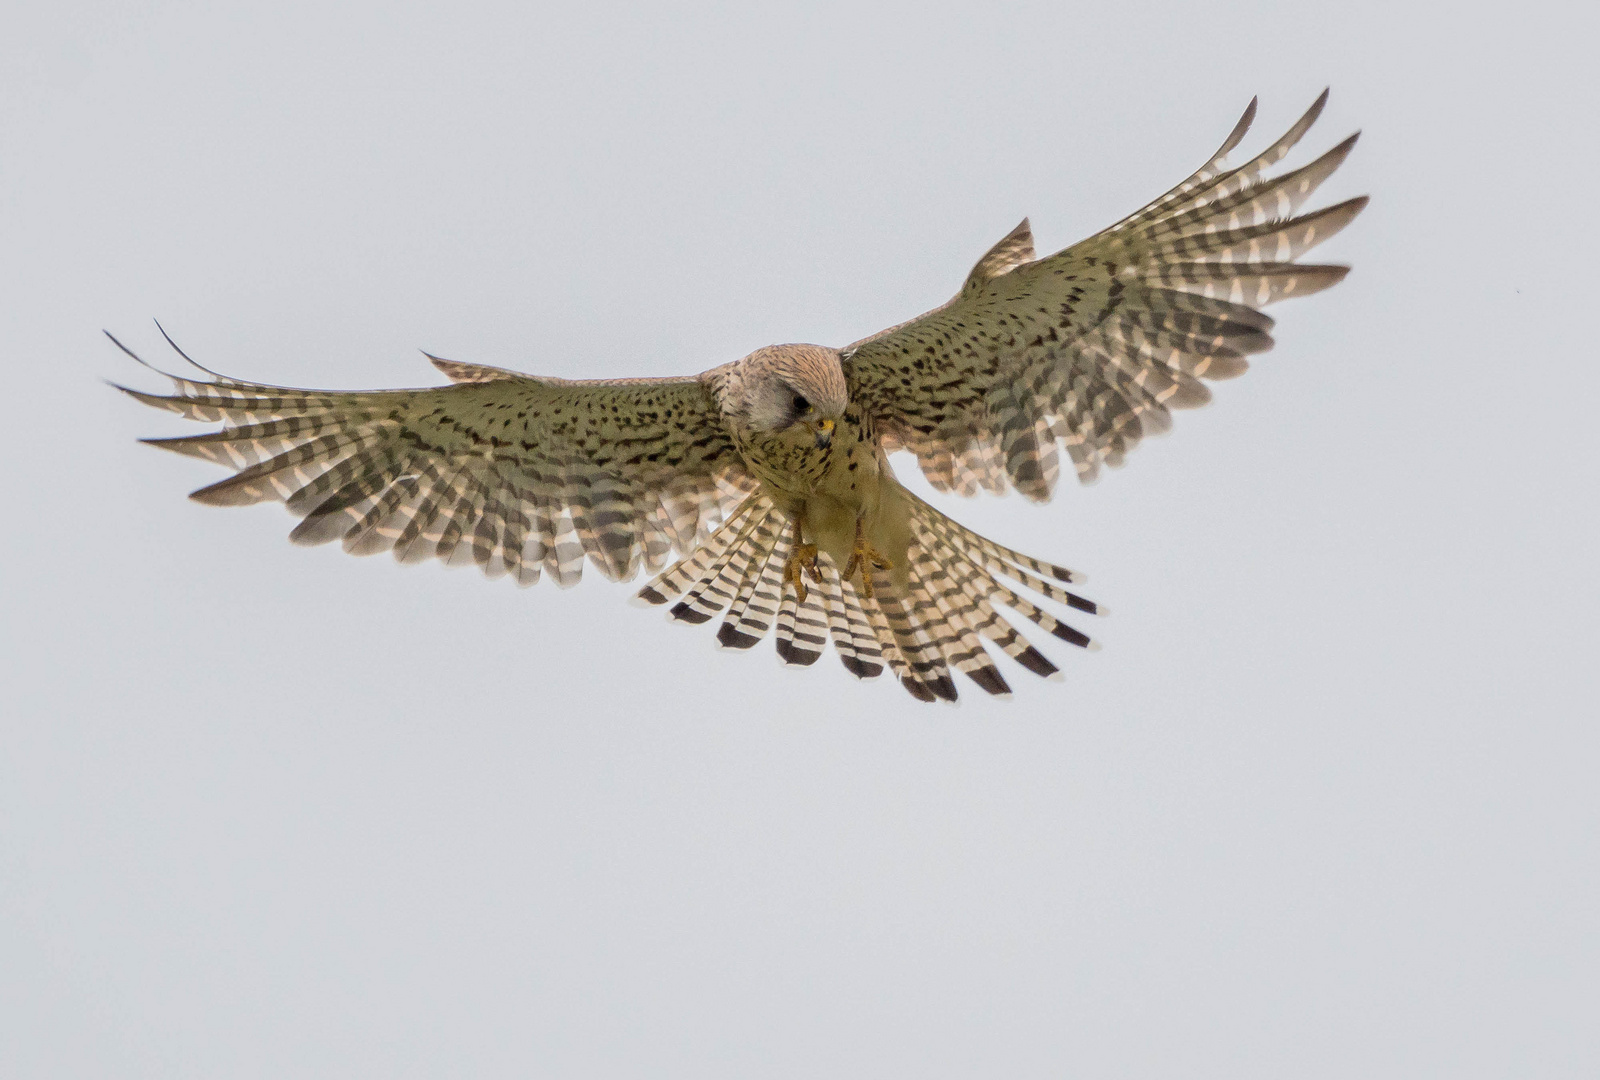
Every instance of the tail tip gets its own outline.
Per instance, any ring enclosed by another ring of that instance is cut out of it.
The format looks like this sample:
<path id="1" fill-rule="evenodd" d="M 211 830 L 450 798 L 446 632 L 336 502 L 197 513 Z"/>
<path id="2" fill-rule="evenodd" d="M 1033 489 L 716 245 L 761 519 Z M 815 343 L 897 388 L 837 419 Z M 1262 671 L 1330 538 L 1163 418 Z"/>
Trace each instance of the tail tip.
<path id="1" fill-rule="evenodd" d="M 1012 692 L 1010 686 L 995 667 L 989 665 L 967 672 L 968 676 L 981 688 L 992 696 L 1009 698 Z"/>
<path id="2" fill-rule="evenodd" d="M 844 667 L 859 679 L 863 680 L 878 677 L 884 669 L 881 664 L 870 663 L 853 656 L 840 657 Z"/>
<path id="3" fill-rule="evenodd" d="M 815 663 L 822 656 L 820 651 L 800 648 L 789 639 L 779 639 L 776 643 L 776 652 L 783 667 L 805 667 Z"/>
<path id="4" fill-rule="evenodd" d="M 716 635 L 717 642 L 720 647 L 741 650 L 753 647 L 760 639 L 754 635 L 749 634 L 738 629 L 732 623 L 724 622 Z"/>
<path id="5" fill-rule="evenodd" d="M 672 619 L 689 623 L 693 625 L 699 625 L 709 621 L 712 615 L 696 610 L 688 602 L 681 601 L 670 610 L 669 614 Z"/>

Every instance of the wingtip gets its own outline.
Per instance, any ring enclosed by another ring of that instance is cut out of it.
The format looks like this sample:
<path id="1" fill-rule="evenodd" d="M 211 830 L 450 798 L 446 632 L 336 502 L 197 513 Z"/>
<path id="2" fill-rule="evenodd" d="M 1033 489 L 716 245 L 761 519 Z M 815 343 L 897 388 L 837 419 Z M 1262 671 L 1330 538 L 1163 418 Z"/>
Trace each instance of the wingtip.
<path id="1" fill-rule="evenodd" d="M 1257 114 L 1259 103 L 1259 96 L 1253 96 L 1229 136 L 1215 157 L 1221 157 L 1232 151 L 1243 139 L 1253 124 Z"/>
<path id="2" fill-rule="evenodd" d="M 1304 126 L 1309 127 L 1321 114 L 1324 109 L 1329 98 L 1330 88 L 1325 87 L 1307 110 L 1301 122 Z"/>
<path id="3" fill-rule="evenodd" d="M 158 370 L 140 357 L 107 329 L 103 329 L 102 332 L 117 348 L 134 361 L 152 370 Z"/>
<path id="4" fill-rule="evenodd" d="M 186 437 L 148 437 L 135 440 L 142 445 L 148 445 L 163 449 L 181 451 L 181 448 L 173 444 L 184 442 Z"/>
<path id="5" fill-rule="evenodd" d="M 103 329 L 102 333 L 120 350 L 126 355 L 142 366 L 155 373 L 176 383 L 180 381 L 179 378 L 145 360 L 122 342 L 108 330 Z M 173 348 L 187 361 L 199 370 L 204 372 L 208 375 L 218 378 L 224 378 L 190 360 L 174 343 Z M 156 323 L 158 330 L 161 324 Z M 172 343 L 169 336 L 168 342 Z"/>
<path id="6" fill-rule="evenodd" d="M 1372 198 L 1368 195 L 1360 195 L 1328 209 L 1335 210 L 1344 210 L 1347 215 L 1340 227 L 1363 212 Z"/>
<path id="7" fill-rule="evenodd" d="M 171 348 L 191 366 L 209 376 L 216 378 L 226 378 L 193 360 L 172 338 L 165 330 L 158 319 L 152 318 L 153 323 Z"/>
<path id="8" fill-rule="evenodd" d="M 1362 131 L 1358 129 L 1339 143 L 1329 152 L 1329 156 L 1337 155 L 1341 164 L 1357 143 Z"/>
<path id="9" fill-rule="evenodd" d="M 173 403 L 180 400 L 146 392 L 117 383 L 109 379 L 103 379 L 107 385 L 146 405 L 169 410 L 173 409 Z"/>

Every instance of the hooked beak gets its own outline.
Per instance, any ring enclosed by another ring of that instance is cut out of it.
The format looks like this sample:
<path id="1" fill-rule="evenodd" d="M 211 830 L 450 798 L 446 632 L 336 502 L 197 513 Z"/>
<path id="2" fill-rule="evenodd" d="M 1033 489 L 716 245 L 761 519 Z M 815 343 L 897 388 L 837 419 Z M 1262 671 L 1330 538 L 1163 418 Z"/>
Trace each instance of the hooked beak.
<path id="1" fill-rule="evenodd" d="M 826 448 L 831 445 L 833 431 L 835 426 L 835 421 L 831 419 L 825 419 L 810 425 L 814 434 L 816 447 L 820 449 Z"/>

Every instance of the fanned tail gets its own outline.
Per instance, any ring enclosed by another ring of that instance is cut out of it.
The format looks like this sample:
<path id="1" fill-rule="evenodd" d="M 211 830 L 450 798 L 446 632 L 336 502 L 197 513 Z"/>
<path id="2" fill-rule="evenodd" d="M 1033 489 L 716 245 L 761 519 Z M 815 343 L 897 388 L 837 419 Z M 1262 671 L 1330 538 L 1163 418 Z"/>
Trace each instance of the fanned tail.
<path id="1" fill-rule="evenodd" d="M 889 571 L 873 570 L 873 597 L 866 597 L 858 578 L 846 581 L 826 553 L 818 555 L 823 581 L 809 586 L 804 602 L 782 581 L 793 538 L 792 520 L 763 494 L 748 497 L 692 556 L 662 571 L 638 595 L 656 605 L 681 597 L 670 610 L 674 618 L 699 625 L 724 612 L 717 639 L 726 648 L 748 649 L 774 630 L 779 656 L 790 665 L 809 665 L 819 658 L 829 639 L 845 668 L 860 678 L 876 678 L 886 667 L 916 699 L 927 701 L 958 699 L 953 672 L 962 673 L 991 695 L 1012 692 L 984 644 L 989 643 L 1035 674 L 1050 676 L 1058 670 L 1000 611 L 1007 608 L 1063 641 L 1084 648 L 1096 648 L 1094 641 L 1043 606 L 1043 601 L 1090 614 L 1105 615 L 1105 609 L 1061 586 L 1083 580 L 1079 574 L 1002 546 L 974 532 L 909 493 L 912 533 L 904 588 Z"/>

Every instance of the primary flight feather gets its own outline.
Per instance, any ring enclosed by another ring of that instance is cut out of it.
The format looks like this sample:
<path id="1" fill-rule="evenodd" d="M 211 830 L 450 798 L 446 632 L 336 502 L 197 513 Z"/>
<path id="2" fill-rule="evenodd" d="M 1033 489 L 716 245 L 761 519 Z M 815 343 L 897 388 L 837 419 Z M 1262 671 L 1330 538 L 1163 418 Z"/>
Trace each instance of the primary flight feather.
<path id="1" fill-rule="evenodd" d="M 724 614 L 718 640 L 745 649 L 772 632 L 787 663 L 812 664 L 830 641 L 847 669 L 864 678 L 889 670 L 919 700 L 956 699 L 952 668 L 993 694 L 1010 692 L 985 643 L 1043 676 L 1057 670 L 999 611 L 1006 608 L 1075 646 L 1092 642 L 1052 611 L 1102 609 L 1066 589 L 1074 574 L 978 536 L 898 484 L 887 455 L 909 450 L 936 489 L 966 494 L 1012 486 L 1033 501 L 1049 499 L 1066 457 L 1080 480 L 1121 461 L 1141 435 L 1169 427 L 1170 409 L 1200 406 L 1211 396 L 1202 380 L 1233 377 L 1272 342 L 1265 304 L 1325 289 L 1349 269 L 1294 261 L 1354 219 L 1365 197 L 1296 217 L 1300 206 L 1349 154 L 1355 135 L 1299 170 L 1266 176 L 1307 131 L 1326 103 L 1326 91 L 1285 135 L 1240 168 L 1224 164 L 1254 119 L 1254 100 L 1216 155 L 1179 186 L 1108 229 L 1049 257 L 1036 259 L 1027 219 L 981 258 L 951 302 L 843 349 L 779 344 L 690 378 L 566 381 L 429 357 L 453 382 L 445 387 L 348 393 L 276 387 L 223 377 L 172 378 L 177 393 L 163 397 L 121 387 L 140 401 L 223 427 L 209 434 L 147 441 L 237 470 L 191 497 L 222 506 L 279 499 L 303 519 L 290 535 L 298 543 L 339 541 L 353 554 L 393 550 L 398 560 L 474 561 L 490 575 L 575 584 L 586 559 L 612 580 L 655 574 L 639 595 L 693 624 Z"/>

